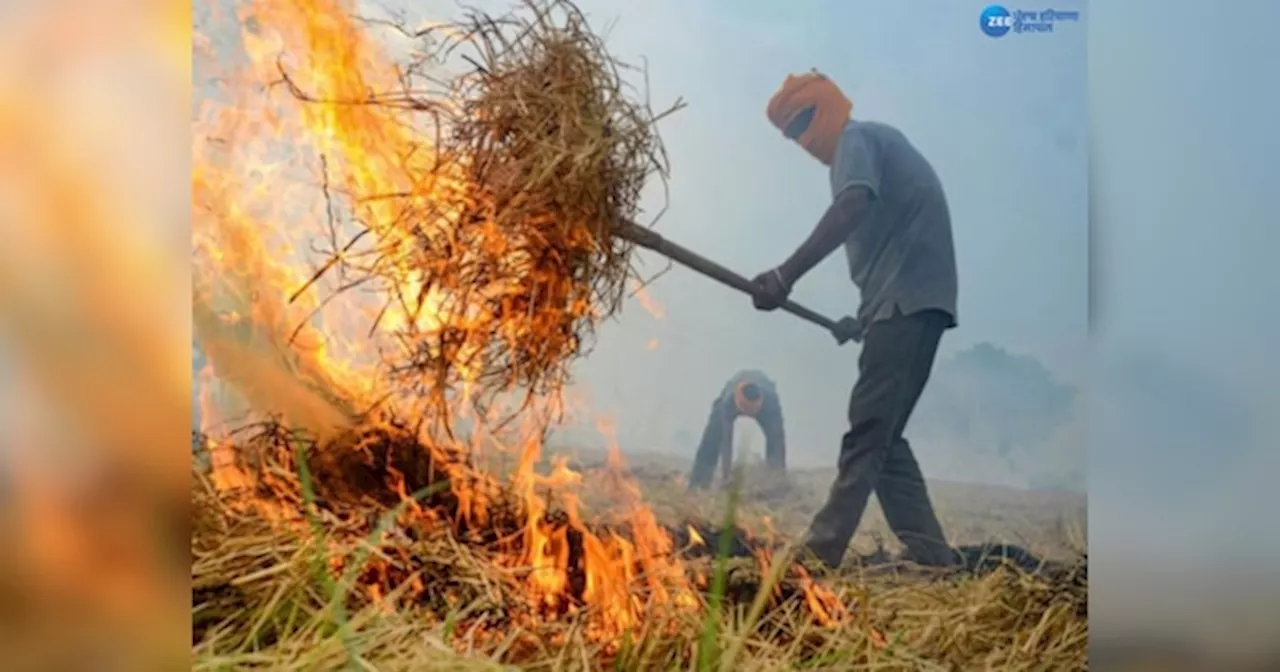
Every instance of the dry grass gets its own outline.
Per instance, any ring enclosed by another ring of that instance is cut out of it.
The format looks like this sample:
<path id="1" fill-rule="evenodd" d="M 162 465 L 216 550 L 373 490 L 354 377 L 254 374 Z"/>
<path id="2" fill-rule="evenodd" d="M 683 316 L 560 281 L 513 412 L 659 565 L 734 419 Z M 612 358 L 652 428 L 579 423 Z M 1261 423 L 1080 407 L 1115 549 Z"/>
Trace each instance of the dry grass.
<path id="1" fill-rule="evenodd" d="M 979 576 L 853 566 L 821 580 L 849 609 L 850 617 L 835 625 L 821 625 L 800 598 L 756 601 L 779 577 L 765 576 L 750 558 L 726 559 L 724 589 L 705 591 L 703 609 L 688 613 L 655 605 L 632 635 L 604 642 L 586 635 L 585 613 L 540 621 L 528 605 L 518 570 L 495 563 L 494 538 L 483 542 L 446 524 L 413 539 L 389 516 L 379 533 L 375 505 L 363 516 L 337 516 L 320 508 L 308 525 L 283 526 L 229 507 L 228 498 L 202 477 L 197 482 L 193 577 L 194 668 L 199 669 L 327 669 L 351 666 L 378 670 L 421 669 L 659 669 L 1086 669 L 1086 580 L 1048 579 L 1008 569 Z M 660 516 L 672 523 L 724 511 L 713 495 L 684 496 L 665 470 L 642 466 L 633 470 L 652 500 L 661 501 Z M 784 520 L 788 506 L 746 501 L 738 510 L 748 528 L 766 511 Z M 588 511 L 598 513 L 609 506 L 610 493 L 588 489 L 584 494 Z M 715 559 L 687 554 L 689 571 L 714 572 Z M 722 599 L 723 605 L 710 630 L 705 614 Z M 815 496 L 796 491 L 788 501 L 791 507 Z M 748 499 L 759 494 L 748 485 L 741 490 Z"/>
<path id="2" fill-rule="evenodd" d="M 281 78 L 305 109 L 360 105 L 388 125 L 413 137 L 405 156 L 378 156 L 378 165 L 409 186 L 392 193 L 332 189 L 327 193 L 332 221 L 359 221 L 361 208 L 376 201 L 380 218 L 360 224 L 345 244 L 336 244 L 311 282 L 337 279 L 335 294 L 376 287 L 388 297 L 388 310 L 407 316 L 391 329 L 400 347 L 388 364 L 401 391 L 421 394 L 444 412 L 452 401 L 444 391 L 467 385 L 471 401 L 481 404 L 517 390 L 531 398 L 559 392 L 574 359 L 588 352 L 597 324 L 619 312 L 629 286 L 640 280 L 631 266 L 633 243 L 619 233 L 635 229 L 642 191 L 651 177 L 665 178 L 668 166 L 655 124 L 682 103 L 658 113 L 622 76 L 633 67 L 614 59 L 576 6 L 566 0 L 523 0 L 514 11 L 498 17 L 476 10 L 449 24 L 414 32 L 397 25 L 417 46 L 408 61 L 397 65 L 399 88 L 385 91 L 356 91 L 344 98 L 322 97 L 281 64 Z"/>

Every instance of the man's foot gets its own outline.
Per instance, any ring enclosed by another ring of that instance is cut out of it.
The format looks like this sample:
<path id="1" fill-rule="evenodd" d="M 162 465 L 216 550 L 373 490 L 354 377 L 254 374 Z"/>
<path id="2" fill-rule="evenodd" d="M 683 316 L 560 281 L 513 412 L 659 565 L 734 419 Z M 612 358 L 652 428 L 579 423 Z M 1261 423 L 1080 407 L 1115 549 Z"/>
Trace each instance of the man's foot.
<path id="1" fill-rule="evenodd" d="M 962 569 L 965 565 L 965 559 L 960 551 L 952 547 L 939 544 L 931 544 L 914 548 L 908 546 L 907 550 L 901 555 L 902 559 L 922 567 L 937 569 Z"/>
<path id="2" fill-rule="evenodd" d="M 793 562 L 804 570 L 811 576 L 816 578 L 833 574 L 839 567 L 839 561 L 832 563 L 807 544 L 802 544 L 797 551 Z"/>
<path id="3" fill-rule="evenodd" d="M 1002 567 L 1011 566 L 1027 573 L 1038 573 L 1043 567 L 1044 561 L 1024 548 L 1014 545 L 990 543 L 972 546 L 962 546 L 954 550 L 966 570 L 978 574 L 990 572 Z"/>

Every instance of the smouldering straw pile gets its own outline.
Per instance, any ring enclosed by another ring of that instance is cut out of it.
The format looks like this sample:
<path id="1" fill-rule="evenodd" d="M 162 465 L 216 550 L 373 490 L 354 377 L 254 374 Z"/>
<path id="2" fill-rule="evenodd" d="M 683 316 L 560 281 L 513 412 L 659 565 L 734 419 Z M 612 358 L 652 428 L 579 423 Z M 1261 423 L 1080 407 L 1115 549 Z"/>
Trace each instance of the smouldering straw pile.
<path id="1" fill-rule="evenodd" d="M 198 670 L 253 666 L 337 670 L 358 658 L 376 669 L 487 669 L 486 660 L 529 669 L 686 669 L 711 649 L 714 662 L 731 669 L 1037 669 L 1083 669 L 1087 647 L 1087 566 L 1078 566 L 1054 576 L 1008 571 L 923 578 L 906 573 L 852 570 L 823 580 L 848 610 L 834 622 L 823 615 L 803 575 L 779 575 L 771 564 L 768 543 L 737 530 L 724 565 L 726 575 L 719 591 L 708 585 L 716 568 L 706 544 L 718 545 L 713 526 L 673 535 L 685 571 L 696 576 L 703 608 L 691 611 L 655 603 L 626 635 L 602 637 L 590 627 L 596 606 L 583 602 L 583 577 L 571 571 L 568 596 L 575 607 L 553 618 L 528 589 L 537 568 L 511 566 L 509 556 L 521 554 L 523 518 L 518 502 L 494 501 L 481 525 L 458 518 L 457 501 L 447 489 L 430 492 L 392 508 L 358 506 L 351 488 L 389 503 L 398 498 L 394 490 L 337 465 L 312 464 L 301 481 L 286 477 L 301 466 L 292 460 L 298 438 L 276 427 L 265 426 L 242 438 L 241 455 L 255 454 L 266 460 L 263 471 L 283 477 L 255 482 L 262 503 L 284 504 L 295 524 L 239 509 L 240 499 L 202 473 L 194 479 L 193 652 Z M 412 443 L 387 431 L 365 435 L 391 453 Z M 405 489 L 418 488 L 429 478 L 391 457 L 405 473 Z M 582 536 L 569 537 L 570 556 L 581 551 Z M 645 594 L 644 581 L 636 581 L 634 592 Z M 470 657 L 465 663 L 452 657 L 455 651 Z"/>
<path id="2" fill-rule="evenodd" d="M 645 520 L 627 517 L 606 523 L 571 523 L 579 515 L 575 508 L 545 507 L 557 493 L 547 493 L 547 503 L 522 499 L 518 488 L 501 488 L 492 478 L 416 443 L 411 435 L 394 427 L 369 428 L 342 440 L 347 446 L 319 445 L 272 422 L 244 429 L 233 452 L 211 455 L 213 469 L 196 473 L 194 493 L 199 521 L 192 540 L 200 559 L 193 569 L 200 627 L 239 627 L 240 623 L 220 623 L 228 592 L 252 601 L 268 596 L 244 594 L 244 578 L 263 569 L 242 564 L 247 557 L 265 561 L 301 541 L 355 543 L 362 539 L 379 550 L 351 568 L 347 559 L 327 559 L 322 573 L 353 571 L 346 590 L 353 606 L 387 598 L 384 607 L 422 611 L 424 619 L 440 618 L 461 600 L 486 602 L 481 611 L 489 637 L 511 627 L 544 628 L 579 620 L 597 640 L 609 641 L 618 633 L 604 627 L 610 616 L 597 611 L 628 608 L 632 600 L 653 601 L 647 609 L 678 611 L 677 596 L 645 576 L 648 550 L 641 542 Z M 652 530 L 672 542 L 662 560 L 689 561 L 673 566 L 702 590 L 709 586 L 705 562 L 723 533 L 705 522 L 691 520 L 676 526 Z M 729 555 L 743 559 L 744 571 L 725 593 L 738 602 L 751 602 L 762 580 L 757 560 L 766 567 L 774 549 L 766 542 L 734 527 L 726 539 Z M 805 606 L 830 623 L 846 612 L 833 595 L 817 587 L 797 566 L 776 584 L 771 605 Z M 565 565 L 528 563 L 532 529 L 547 531 L 548 553 Z M 600 560 L 613 543 L 623 543 L 629 551 L 602 564 Z M 540 592 L 541 576 L 563 575 L 554 592 Z M 596 476 L 602 483 L 617 475 L 602 469 Z M 623 591 L 601 591 L 614 579 Z M 476 574 L 489 575 L 482 585 L 472 585 Z M 265 548 L 231 550 L 244 542 Z M 529 520 L 530 506 L 540 507 L 535 520 Z M 641 624 L 615 613 L 634 628 Z M 266 544 L 260 534 L 277 540 Z"/>
<path id="3" fill-rule="evenodd" d="M 430 130 L 418 129 L 432 156 L 413 193 L 374 196 L 395 202 L 395 221 L 383 224 L 373 261 L 354 262 L 350 254 L 338 254 L 323 268 L 352 278 L 377 279 L 410 318 L 396 328 L 404 351 L 393 367 L 398 379 L 431 394 L 467 385 L 474 400 L 517 389 L 533 395 L 559 392 L 572 359 L 586 352 L 599 322 L 617 313 L 633 275 L 630 244 L 614 234 L 617 226 L 638 219 L 642 189 L 650 175 L 665 176 L 665 156 L 654 126 L 660 116 L 631 94 L 622 74 L 629 67 L 615 60 L 575 6 L 563 0 L 529 0 L 521 13 L 497 18 L 475 11 L 456 23 L 415 36 L 424 46 L 403 69 L 402 91 L 371 94 L 359 104 L 411 110 L 430 119 Z M 324 102 L 290 79 L 286 68 L 284 77 L 303 101 Z M 442 68 L 464 63 L 461 74 L 442 79 Z"/>

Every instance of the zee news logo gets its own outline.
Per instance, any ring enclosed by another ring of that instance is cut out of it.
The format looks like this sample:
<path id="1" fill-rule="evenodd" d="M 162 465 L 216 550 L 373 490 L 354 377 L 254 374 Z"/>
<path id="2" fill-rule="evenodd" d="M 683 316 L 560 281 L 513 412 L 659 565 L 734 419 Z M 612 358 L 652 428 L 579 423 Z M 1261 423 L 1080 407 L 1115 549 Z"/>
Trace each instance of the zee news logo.
<path id="1" fill-rule="evenodd" d="M 1065 21 L 1079 21 L 1079 11 L 1062 11 L 1053 9 L 1037 10 L 1009 10 L 1001 5 L 989 5 L 980 13 L 979 26 L 983 33 L 992 38 L 1000 38 L 1012 31 L 1017 34 L 1028 33 L 1053 33 L 1055 24 Z"/>

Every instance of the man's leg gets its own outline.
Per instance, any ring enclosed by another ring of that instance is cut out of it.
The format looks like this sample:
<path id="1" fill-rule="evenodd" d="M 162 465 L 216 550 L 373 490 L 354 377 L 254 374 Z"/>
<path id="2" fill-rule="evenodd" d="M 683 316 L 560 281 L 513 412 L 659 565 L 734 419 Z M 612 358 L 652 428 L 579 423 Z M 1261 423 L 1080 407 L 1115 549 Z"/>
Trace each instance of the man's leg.
<path id="1" fill-rule="evenodd" d="M 766 446 L 765 465 L 768 472 L 781 474 L 786 472 L 786 464 L 785 447 L 784 438 L 780 437 L 770 437 L 766 439 Z"/>
<path id="2" fill-rule="evenodd" d="M 889 453 L 875 490 L 889 526 L 907 548 L 907 557 L 920 564 L 937 566 L 952 565 L 957 559 L 955 552 L 947 543 L 939 521 L 930 500 L 924 478 L 908 442 L 900 437 Z"/>
<path id="3" fill-rule="evenodd" d="M 705 489 L 710 485 L 720 455 L 720 451 L 723 441 L 723 423 L 718 401 L 713 406 L 696 453 L 692 470 L 689 480 L 689 489 Z"/>
<path id="4" fill-rule="evenodd" d="M 780 407 L 772 412 L 762 416 L 759 420 L 760 425 L 765 438 L 765 450 L 766 466 L 771 472 L 786 473 L 786 455 L 785 430 Z"/>
<path id="5" fill-rule="evenodd" d="M 932 310 L 873 323 L 867 329 L 859 362 L 859 377 L 851 396 L 849 410 L 850 429 L 842 439 L 837 475 L 825 506 L 814 516 L 805 543 L 823 562 L 834 567 L 839 565 L 884 468 L 928 377 L 947 318 Z"/>

